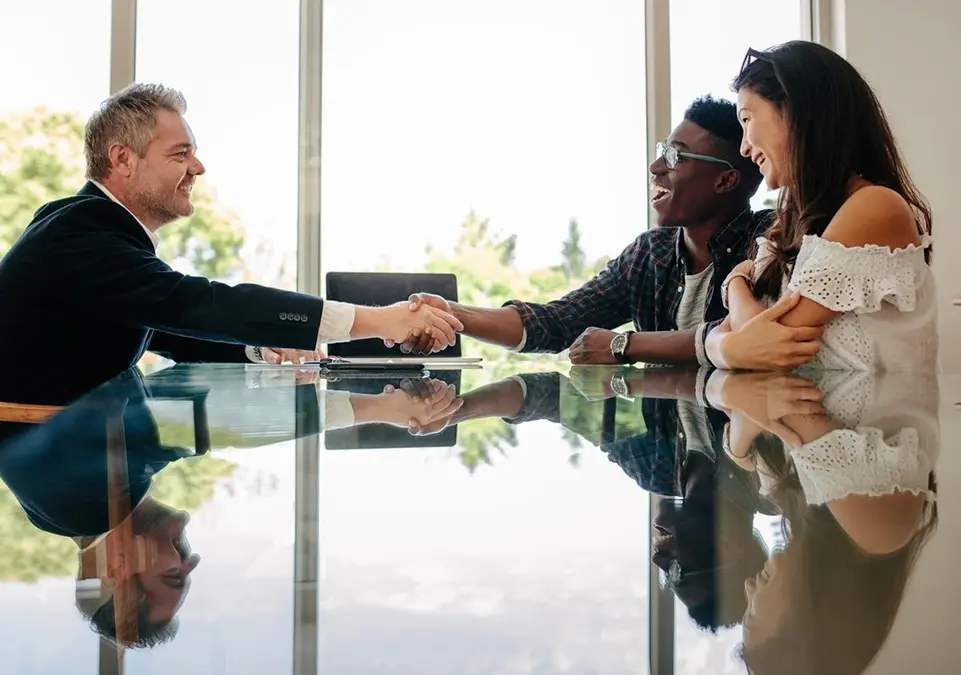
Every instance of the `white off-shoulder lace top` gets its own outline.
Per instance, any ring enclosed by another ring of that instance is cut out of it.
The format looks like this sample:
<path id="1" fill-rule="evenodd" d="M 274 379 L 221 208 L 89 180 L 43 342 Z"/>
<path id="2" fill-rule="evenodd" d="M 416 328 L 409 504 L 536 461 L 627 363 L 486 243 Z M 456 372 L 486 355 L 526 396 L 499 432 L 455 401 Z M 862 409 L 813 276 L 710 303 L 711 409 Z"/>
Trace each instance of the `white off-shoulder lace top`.
<path id="1" fill-rule="evenodd" d="M 790 452 L 807 502 L 813 505 L 821 505 L 853 494 L 880 496 L 902 491 L 925 495 L 929 503 L 936 498 L 930 486 L 940 448 L 939 399 L 936 377 L 915 377 L 908 373 L 877 374 L 835 371 L 818 373 L 805 372 L 804 376 L 814 380 L 822 394 L 822 402 L 829 416 L 846 427 L 834 430 Z M 770 493 L 770 479 L 761 471 L 762 494 Z"/>
<path id="2" fill-rule="evenodd" d="M 809 234 L 804 239 L 790 277 L 783 280 L 782 293 L 794 291 L 841 315 L 827 325 L 821 341 L 822 348 L 811 364 L 816 368 L 829 370 L 894 371 L 935 371 L 938 360 L 937 301 L 933 272 L 924 259 L 924 251 L 931 246 L 931 237 L 925 234 L 920 246 L 913 245 L 893 251 L 886 247 L 873 245 L 850 247 Z M 759 238 L 755 266 L 757 273 L 769 262 L 773 249 L 769 239 Z"/>

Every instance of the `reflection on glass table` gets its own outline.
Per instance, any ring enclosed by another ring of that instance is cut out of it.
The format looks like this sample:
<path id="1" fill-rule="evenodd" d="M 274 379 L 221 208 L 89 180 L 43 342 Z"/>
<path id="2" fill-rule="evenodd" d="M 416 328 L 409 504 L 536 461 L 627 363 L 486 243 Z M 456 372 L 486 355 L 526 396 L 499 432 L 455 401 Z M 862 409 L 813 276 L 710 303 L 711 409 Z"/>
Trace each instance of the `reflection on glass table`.
<path id="1" fill-rule="evenodd" d="M 567 374 L 540 371 L 537 364 L 502 378 L 486 367 L 479 375 L 451 372 L 441 379 L 328 382 L 307 367 L 177 366 L 143 376 L 134 370 L 94 392 L 41 426 L 5 428 L 6 442 L 0 447 L 1 525 L 10 533 L 7 558 L 0 557 L 0 602 L 19 611 L 0 614 L 4 638 L 26 646 L 12 657 L 18 674 L 65 667 L 75 653 L 89 652 L 91 629 L 110 639 L 101 645 L 101 672 L 301 672 L 305 668 L 335 672 L 502 673 L 522 663 L 539 672 L 665 673 L 652 648 L 684 648 L 678 631 L 691 631 L 713 672 L 784 672 L 787 653 L 803 672 L 862 672 L 887 640 L 912 571 L 938 523 L 934 469 L 940 438 L 936 383 L 928 378 L 816 373 L 769 375 L 626 368 L 574 368 Z M 57 626 L 58 639 L 40 658 L 37 625 Z M 293 573 L 291 560 L 313 560 L 314 571 Z M 781 518 L 784 529 L 778 544 L 765 529 Z M 676 599 L 682 609 L 677 623 L 662 601 Z M 306 499 L 315 510 L 290 508 Z M 305 475 L 304 455 L 317 465 Z"/>

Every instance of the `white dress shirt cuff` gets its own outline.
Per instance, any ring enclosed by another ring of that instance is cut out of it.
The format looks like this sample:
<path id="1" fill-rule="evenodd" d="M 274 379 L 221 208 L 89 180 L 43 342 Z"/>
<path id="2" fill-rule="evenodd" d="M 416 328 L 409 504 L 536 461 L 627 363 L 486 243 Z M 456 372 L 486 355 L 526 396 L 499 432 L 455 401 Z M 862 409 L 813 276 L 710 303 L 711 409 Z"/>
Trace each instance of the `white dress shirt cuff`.
<path id="1" fill-rule="evenodd" d="M 355 422 L 354 410 L 350 402 L 350 392 L 342 391 L 334 391 L 329 389 L 324 392 L 323 406 L 324 416 L 322 423 L 322 430 L 328 430 L 345 428 L 353 426 Z"/>
<path id="2" fill-rule="evenodd" d="M 353 304 L 325 300 L 322 313 L 317 342 L 318 347 L 323 344 L 330 343 L 346 342 L 350 341 L 350 332 L 353 326 L 355 315 L 355 308 Z"/>

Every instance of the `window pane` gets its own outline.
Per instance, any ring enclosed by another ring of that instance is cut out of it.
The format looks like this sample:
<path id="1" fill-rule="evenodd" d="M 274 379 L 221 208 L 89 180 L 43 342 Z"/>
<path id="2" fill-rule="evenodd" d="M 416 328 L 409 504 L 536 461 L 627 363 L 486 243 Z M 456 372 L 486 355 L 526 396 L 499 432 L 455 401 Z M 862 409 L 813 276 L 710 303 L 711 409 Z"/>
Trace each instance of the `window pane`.
<path id="1" fill-rule="evenodd" d="M 800 3 L 796 0 L 729 0 L 723 3 L 698 0 L 670 0 L 672 117 L 675 124 L 682 120 L 685 109 L 695 98 L 708 94 L 734 101 L 737 97 L 730 88 L 748 48 L 763 49 L 801 36 Z M 722 623 L 737 622 L 733 627 L 722 628 L 714 635 L 697 626 L 685 604 L 678 599 L 675 604 L 675 672 L 680 675 L 709 672 L 722 674 L 743 672 L 743 665 L 731 657 L 741 640 L 740 616 L 743 612 L 743 585 L 746 575 L 753 577 L 758 570 L 737 561 L 751 558 L 734 552 L 740 546 L 750 546 L 750 519 L 738 520 L 732 525 L 727 516 L 737 511 L 726 505 L 719 505 L 715 512 L 723 514 L 715 525 L 718 538 L 713 549 L 718 559 L 711 561 L 718 566 L 715 622 L 720 616 Z M 754 521 L 755 536 L 766 541 L 765 548 L 770 548 L 775 527 L 768 519 L 761 518 Z M 752 203 L 757 209 L 777 198 L 763 183 Z M 740 545 L 731 544 L 736 533 Z M 695 568 L 705 561 L 696 561 Z"/>
<path id="2" fill-rule="evenodd" d="M 38 207 L 49 200 L 71 195 L 83 185 L 84 165 L 82 153 L 83 124 L 90 112 L 109 94 L 110 0 L 39 0 L 35 2 L 4 2 L 0 11 L 3 38 L 0 42 L 0 151 L 0 257 L 5 253 L 27 225 Z M 7 608 L 0 616 L 0 646 L 4 654 L 3 672 L 97 672 L 98 640 L 75 606 L 75 580 L 78 570 L 77 547 L 68 539 L 42 531 L 29 522 L 15 495 L 0 481 L 0 532 L 4 532 L 5 552 L 0 557 L 0 606 Z M 38 640 L 38 636 L 57 636 L 53 639 Z"/>
<path id="3" fill-rule="evenodd" d="M 181 89 L 188 101 L 187 118 L 198 141 L 198 155 L 208 170 L 194 190 L 195 216 L 161 230 L 161 255 L 177 268 L 231 281 L 248 280 L 292 289 L 296 286 L 299 23 L 298 0 L 282 0 L 242 9 L 232 0 L 139 0 L 136 76 L 140 82 L 159 82 Z"/>
<path id="4" fill-rule="evenodd" d="M 198 156 L 208 169 L 194 188 L 195 215 L 161 229 L 161 256 L 177 268 L 228 281 L 249 281 L 292 289 L 296 286 L 299 81 L 299 0 L 242 5 L 232 0 L 138 0 L 137 81 L 158 82 L 180 89 L 187 99 L 186 117 L 198 142 Z M 272 524 L 253 533 L 233 531 L 244 512 L 236 499 L 226 511 L 211 498 L 196 521 L 211 526 L 191 533 L 198 548 L 217 549 L 220 535 L 237 545 L 206 557 L 194 576 L 194 592 L 177 615 L 183 628 L 172 648 L 127 653 L 127 673 L 183 670 L 189 654 L 190 668 L 279 673 L 292 671 L 293 626 L 290 589 L 293 583 L 292 534 L 290 520 L 271 518 L 270 512 L 245 516 Z M 170 486 L 189 495 L 194 489 L 184 485 L 208 479 L 204 462 L 188 465 Z M 278 453 L 274 467 L 284 475 L 292 466 L 287 446 Z M 222 606 L 240 593 L 251 600 L 223 613 Z M 211 624 L 211 617 L 218 612 L 229 618 Z M 190 650 L 192 637 L 200 646 Z"/>
<path id="5" fill-rule="evenodd" d="M 748 47 L 762 49 L 787 41 L 801 38 L 800 3 L 796 0 L 732 0 L 724 2 L 705 2 L 701 0 L 670 0 L 672 117 L 675 124 L 682 120 L 685 109 L 696 98 L 706 94 L 735 100 L 736 96 L 730 89 Z M 763 183 L 753 202 L 755 209 L 776 199 L 776 193 L 768 190 Z"/>
<path id="6" fill-rule="evenodd" d="M 328 0 L 324 3 L 323 144 L 323 270 L 456 271 L 462 300 L 490 307 L 512 297 L 535 301 L 554 298 L 583 281 L 610 256 L 615 256 L 648 226 L 643 1 L 607 0 L 589 5 L 575 0 L 490 0 L 481 4 L 446 0 Z M 480 353 L 479 342 L 465 340 L 468 353 Z M 491 348 L 488 358 L 503 357 L 504 351 Z"/>
<path id="7" fill-rule="evenodd" d="M 110 23 L 111 0 L 93 0 L 79 4 L 74 0 L 46 0 L 33 3 L 24 2 L 6 3 L 0 15 L 4 35 L 0 43 L 0 88 L 0 255 L 4 254 L 29 222 L 34 211 L 47 201 L 75 193 L 84 183 L 83 125 L 89 115 L 109 93 Z"/>

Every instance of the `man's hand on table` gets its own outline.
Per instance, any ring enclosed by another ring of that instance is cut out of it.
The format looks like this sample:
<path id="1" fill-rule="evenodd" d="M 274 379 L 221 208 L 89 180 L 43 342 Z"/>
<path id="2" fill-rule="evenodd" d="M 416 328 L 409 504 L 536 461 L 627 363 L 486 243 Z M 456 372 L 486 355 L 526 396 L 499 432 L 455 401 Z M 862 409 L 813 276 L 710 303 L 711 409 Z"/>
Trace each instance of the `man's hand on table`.
<path id="1" fill-rule="evenodd" d="M 611 343 L 616 334 L 614 331 L 593 327 L 589 327 L 572 344 L 569 351 L 569 356 L 572 363 L 583 365 L 619 365 L 611 351 Z"/>
<path id="2" fill-rule="evenodd" d="M 615 397 L 616 393 L 611 388 L 611 378 L 616 374 L 622 372 L 626 375 L 635 369 L 621 365 L 611 366 L 599 366 L 573 365 L 568 374 L 568 379 L 576 391 L 584 398 L 590 401 L 597 401 Z"/>
<path id="3" fill-rule="evenodd" d="M 317 361 L 326 358 L 325 352 L 319 349 L 313 350 L 279 349 L 261 347 L 260 354 L 264 362 L 273 365 L 280 365 L 284 363 L 295 364 L 300 364 L 309 361 Z"/>

